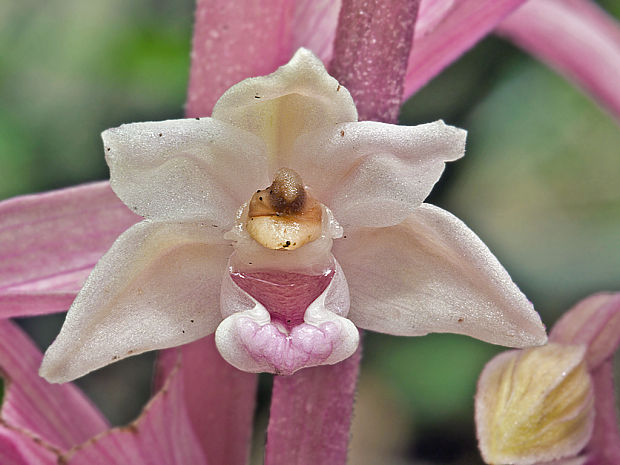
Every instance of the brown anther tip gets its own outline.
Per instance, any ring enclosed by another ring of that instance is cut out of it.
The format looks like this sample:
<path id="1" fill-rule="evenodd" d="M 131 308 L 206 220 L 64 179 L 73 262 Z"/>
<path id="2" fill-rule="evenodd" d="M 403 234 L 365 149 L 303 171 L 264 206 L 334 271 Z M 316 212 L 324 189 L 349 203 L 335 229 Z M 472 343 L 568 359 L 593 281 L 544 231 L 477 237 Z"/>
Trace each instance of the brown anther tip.
<path id="1" fill-rule="evenodd" d="M 271 249 L 278 249 L 293 250 L 307 243 L 315 240 L 321 235 L 322 225 L 322 205 L 308 193 L 299 174 L 289 168 L 282 168 L 276 172 L 273 183 L 268 187 L 253 194 L 248 206 L 246 226 L 251 237 L 264 246 Z"/>
<path id="2" fill-rule="evenodd" d="M 294 213 L 298 212 L 303 208 L 306 197 L 304 185 L 300 175 L 293 170 L 288 168 L 281 168 L 276 173 L 273 182 L 269 188 L 270 201 L 275 211 L 286 213 Z"/>

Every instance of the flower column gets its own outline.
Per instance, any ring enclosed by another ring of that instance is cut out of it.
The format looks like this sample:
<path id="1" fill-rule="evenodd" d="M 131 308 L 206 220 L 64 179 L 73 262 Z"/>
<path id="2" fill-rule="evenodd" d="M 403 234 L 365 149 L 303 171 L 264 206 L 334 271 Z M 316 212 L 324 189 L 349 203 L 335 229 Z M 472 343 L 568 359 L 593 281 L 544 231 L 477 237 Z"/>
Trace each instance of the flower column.
<path id="1" fill-rule="evenodd" d="M 359 119 L 396 123 L 403 93 L 403 84 L 420 0 L 344 0 L 341 8 L 334 47 L 334 53 L 329 72 L 351 92 L 359 113 Z M 276 376 L 274 382 L 265 460 L 266 465 L 301 465 L 311 463 L 331 465 L 344 464 L 346 460 L 354 396 L 361 355 L 361 346 L 353 356 L 336 365 L 305 369 L 291 376 Z"/>

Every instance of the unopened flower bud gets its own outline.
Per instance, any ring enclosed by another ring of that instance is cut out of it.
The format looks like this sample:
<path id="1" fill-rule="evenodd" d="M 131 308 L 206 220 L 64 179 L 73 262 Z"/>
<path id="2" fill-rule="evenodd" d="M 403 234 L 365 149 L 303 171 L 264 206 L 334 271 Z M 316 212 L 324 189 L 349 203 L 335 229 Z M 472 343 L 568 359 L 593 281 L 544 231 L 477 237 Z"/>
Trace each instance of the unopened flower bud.
<path id="1" fill-rule="evenodd" d="M 594 413 L 592 382 L 585 363 L 585 346 L 565 345 L 551 343 L 541 347 L 518 351 L 512 351 L 501 354 L 488 363 L 481 375 L 476 396 L 476 423 L 480 449 L 484 460 L 490 464 L 513 464 L 526 465 L 554 460 L 575 455 L 585 446 L 592 433 Z"/>

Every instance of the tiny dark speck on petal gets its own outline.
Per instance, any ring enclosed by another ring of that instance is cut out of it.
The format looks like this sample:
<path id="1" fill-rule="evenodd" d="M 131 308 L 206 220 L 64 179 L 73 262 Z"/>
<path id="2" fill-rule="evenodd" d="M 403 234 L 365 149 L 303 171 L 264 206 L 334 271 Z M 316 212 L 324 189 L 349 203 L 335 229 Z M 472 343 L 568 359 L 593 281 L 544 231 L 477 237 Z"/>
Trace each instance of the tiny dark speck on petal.
<path id="1" fill-rule="evenodd" d="M 347 236 L 345 235 L 343 235 L 343 238 L 347 238 Z"/>
<path id="2" fill-rule="evenodd" d="M 343 138 L 345 134 L 345 133 L 344 129 L 343 131 L 342 129 L 340 133 Z"/>
<path id="3" fill-rule="evenodd" d="M 336 92 L 340 91 L 341 87 L 340 83 L 337 87 L 336 91 L 338 91 Z"/>
<path id="4" fill-rule="evenodd" d="M 194 323 L 195 320 L 194 319 L 190 319 L 190 322 L 193 323 Z"/>
<path id="5" fill-rule="evenodd" d="M 197 120 L 200 120 L 200 118 L 198 117 L 194 118 Z"/>
<path id="6" fill-rule="evenodd" d="M 185 334 L 185 330 L 182 330 L 182 333 Z"/>
<path id="7" fill-rule="evenodd" d="M 136 425 L 132 423 L 130 423 L 130 424 L 126 426 L 121 428 L 121 430 L 131 433 L 136 434 L 138 431 L 138 429 Z"/>
<path id="8" fill-rule="evenodd" d="M 463 318 L 459 318 L 458 321 L 460 323 L 461 323 L 465 320 Z"/>
<path id="9" fill-rule="evenodd" d="M 255 95 L 254 98 L 256 99 L 260 99 L 261 97 L 257 95 Z"/>
<path id="10" fill-rule="evenodd" d="M 161 136 L 164 134 L 160 133 L 158 135 L 159 137 L 163 137 Z"/>
<path id="11" fill-rule="evenodd" d="M 107 147 L 106 150 L 109 151 L 112 149 L 109 147 Z"/>

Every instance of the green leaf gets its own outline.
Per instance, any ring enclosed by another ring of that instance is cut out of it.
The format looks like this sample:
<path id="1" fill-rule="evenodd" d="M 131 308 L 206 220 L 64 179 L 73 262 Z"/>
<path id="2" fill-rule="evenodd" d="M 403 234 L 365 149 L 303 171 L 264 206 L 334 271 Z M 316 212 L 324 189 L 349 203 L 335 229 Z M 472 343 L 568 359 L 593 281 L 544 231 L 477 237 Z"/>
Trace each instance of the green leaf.
<path id="1" fill-rule="evenodd" d="M 0 407 L 2 406 L 4 395 L 4 379 L 0 377 Z"/>

